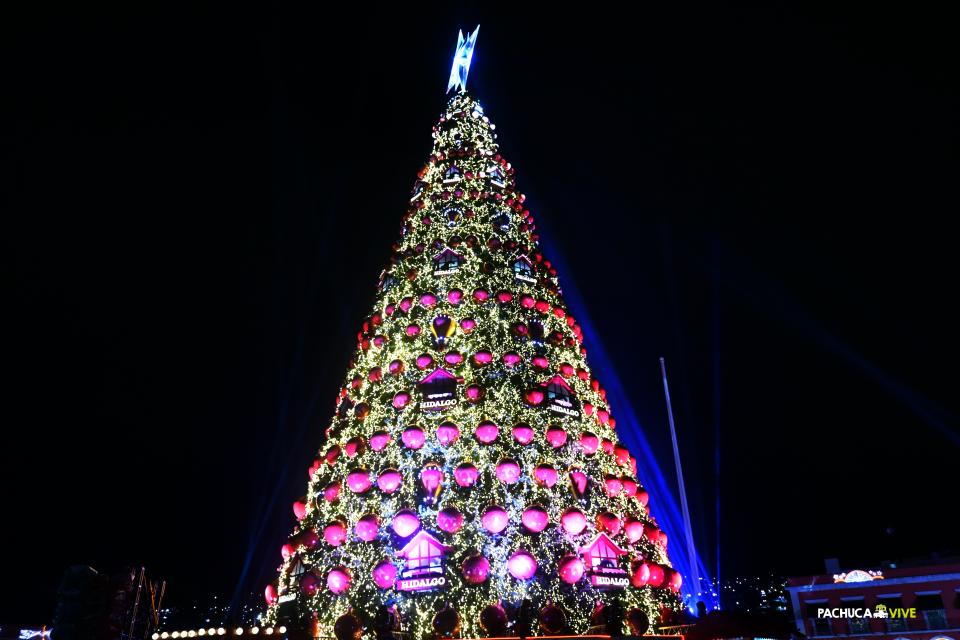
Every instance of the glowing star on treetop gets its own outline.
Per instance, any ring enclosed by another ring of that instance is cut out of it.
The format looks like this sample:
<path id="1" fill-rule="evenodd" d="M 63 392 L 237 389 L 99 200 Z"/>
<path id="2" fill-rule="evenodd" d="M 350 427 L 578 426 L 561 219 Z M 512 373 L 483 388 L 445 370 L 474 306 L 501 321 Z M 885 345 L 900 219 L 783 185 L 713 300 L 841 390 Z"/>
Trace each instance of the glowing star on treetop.
<path id="1" fill-rule="evenodd" d="M 474 31 L 465 39 L 461 30 L 458 31 L 458 40 L 457 47 L 453 61 L 450 77 L 448 83 L 447 94 L 452 89 L 457 88 L 461 91 L 465 91 L 474 48 L 479 29 L 479 24 Z"/>

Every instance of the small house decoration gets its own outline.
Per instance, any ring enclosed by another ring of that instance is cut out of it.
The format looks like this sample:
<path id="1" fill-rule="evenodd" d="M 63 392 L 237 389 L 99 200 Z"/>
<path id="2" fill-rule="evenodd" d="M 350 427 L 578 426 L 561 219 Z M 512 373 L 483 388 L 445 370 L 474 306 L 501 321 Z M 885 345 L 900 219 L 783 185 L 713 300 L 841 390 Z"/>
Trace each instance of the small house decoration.
<path id="1" fill-rule="evenodd" d="M 441 543 L 429 533 L 422 529 L 396 553 L 406 560 L 406 565 L 396 584 L 398 590 L 405 591 L 419 591 L 446 587 L 446 579 L 444 575 L 445 556 L 451 549 Z"/>
<path id="2" fill-rule="evenodd" d="M 628 555 L 628 551 L 621 549 L 604 533 L 600 533 L 590 542 L 580 549 L 586 569 L 586 574 L 594 587 L 605 590 L 614 589 L 622 589 L 630 583 L 628 572 L 620 566 L 619 557 Z"/>

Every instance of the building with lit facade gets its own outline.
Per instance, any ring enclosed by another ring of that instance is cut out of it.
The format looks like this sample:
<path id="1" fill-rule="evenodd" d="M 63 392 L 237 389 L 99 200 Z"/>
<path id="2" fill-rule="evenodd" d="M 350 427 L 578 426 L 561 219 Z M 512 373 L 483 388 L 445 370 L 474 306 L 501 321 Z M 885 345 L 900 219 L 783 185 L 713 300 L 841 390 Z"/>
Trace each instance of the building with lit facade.
<path id="1" fill-rule="evenodd" d="M 826 638 L 865 636 L 898 640 L 960 640 L 960 561 L 951 563 L 908 566 L 892 565 L 881 570 L 857 570 L 819 575 L 789 578 L 787 585 L 797 630 L 809 637 Z"/>

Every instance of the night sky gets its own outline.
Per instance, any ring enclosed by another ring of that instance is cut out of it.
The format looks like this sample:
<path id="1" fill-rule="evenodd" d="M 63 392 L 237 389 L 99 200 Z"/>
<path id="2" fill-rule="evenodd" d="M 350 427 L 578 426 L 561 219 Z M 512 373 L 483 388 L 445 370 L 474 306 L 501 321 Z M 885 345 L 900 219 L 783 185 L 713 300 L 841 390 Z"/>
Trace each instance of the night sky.
<path id="1" fill-rule="evenodd" d="M 358 2 L 332 13 L 257 14 L 227 7 L 189 14 L 131 8 L 2 17 L 3 364 L 1 622 L 50 622 L 61 572 L 79 562 L 108 572 L 133 563 L 168 581 L 170 604 L 262 591 L 280 561 L 279 546 L 295 521 L 289 504 L 304 492 L 306 475 L 399 224 L 413 179 L 430 151 L 430 128 L 441 113 L 457 28 L 482 24 L 469 84 L 490 115 L 548 245 L 562 260 L 561 283 L 575 287 L 666 470 L 672 463 L 657 357 L 667 357 L 696 535 L 711 571 L 719 558 L 722 576 L 821 572 L 825 556 L 851 567 L 954 548 L 958 445 L 957 239 L 947 222 L 960 211 L 957 180 L 958 44 L 952 17 L 909 7 L 752 8 L 640 5 L 633 16 L 600 11 L 516 14 L 516 7 L 486 3 L 384 11 Z"/>

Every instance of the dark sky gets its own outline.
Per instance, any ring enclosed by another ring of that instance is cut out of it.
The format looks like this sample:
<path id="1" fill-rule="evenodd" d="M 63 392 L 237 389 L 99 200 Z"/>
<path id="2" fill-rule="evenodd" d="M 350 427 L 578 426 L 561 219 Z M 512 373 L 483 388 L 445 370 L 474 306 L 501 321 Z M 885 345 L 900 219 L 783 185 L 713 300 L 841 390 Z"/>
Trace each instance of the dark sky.
<path id="1" fill-rule="evenodd" d="M 535 216 L 569 268 L 560 281 L 575 283 L 653 444 L 671 464 L 656 357 L 668 357 L 697 534 L 709 564 L 716 562 L 715 498 L 719 492 L 722 575 L 816 573 L 829 555 L 850 566 L 956 547 L 950 525 L 957 487 L 957 240 L 949 220 L 960 211 L 957 180 L 958 46 L 951 16 L 908 7 L 744 8 L 643 3 L 632 16 L 608 11 L 516 14 L 516 7 L 486 3 L 383 11 L 359 2 L 342 13 L 259 14 L 226 7 L 188 14 L 129 7 L 1 18 L 4 367 L 0 621 L 49 622 L 61 572 L 77 562 L 108 571 L 139 563 L 169 582 L 170 602 L 261 590 L 274 569 L 312 458 L 401 216 L 411 182 L 430 151 L 430 128 L 441 112 L 456 28 L 482 24 L 469 84 L 492 118 Z M 714 469 L 717 427 L 721 454 L 719 484 Z"/>

